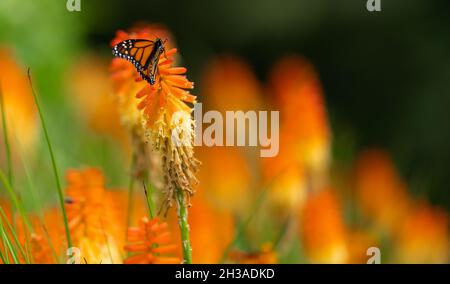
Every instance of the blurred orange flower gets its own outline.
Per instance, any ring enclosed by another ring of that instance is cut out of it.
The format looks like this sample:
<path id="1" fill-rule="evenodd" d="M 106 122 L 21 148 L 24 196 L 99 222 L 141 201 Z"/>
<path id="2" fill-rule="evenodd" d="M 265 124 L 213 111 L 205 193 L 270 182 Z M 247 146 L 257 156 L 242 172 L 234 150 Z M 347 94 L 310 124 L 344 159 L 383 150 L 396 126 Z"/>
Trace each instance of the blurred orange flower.
<path id="1" fill-rule="evenodd" d="M 388 154 L 381 150 L 373 149 L 361 153 L 356 164 L 355 177 L 355 185 L 356 195 L 362 210 L 365 215 L 373 220 L 377 226 L 389 233 L 393 233 L 398 226 L 402 223 L 409 211 L 410 201 L 406 186 L 397 172 Z"/>
<path id="2" fill-rule="evenodd" d="M 216 208 L 223 211 L 226 210 L 235 213 L 240 213 L 247 208 L 252 199 L 251 184 L 252 186 L 252 172 L 247 160 L 242 150 L 234 147 L 205 147 L 197 148 L 199 158 L 202 162 L 202 170 L 199 174 L 199 178 L 202 182 L 197 187 L 198 191 Z"/>
<path id="3" fill-rule="evenodd" d="M 67 215 L 73 241 L 73 245 L 77 247 L 81 250 L 82 255 L 88 263 L 122 263 L 121 249 L 125 238 L 124 233 L 126 226 L 126 217 L 124 213 L 126 206 L 126 199 L 122 192 L 106 191 L 105 186 L 104 177 L 100 171 L 93 168 L 82 170 L 68 170 L 66 176 L 67 181 L 66 196 L 67 194 L 66 207 Z"/>
<path id="4" fill-rule="evenodd" d="M 220 210 L 229 210 L 234 213 L 242 213 L 250 204 L 256 192 L 252 192 L 252 185 L 255 174 L 252 170 L 251 165 L 256 162 L 257 157 L 256 153 L 258 149 L 254 147 L 239 148 L 233 147 L 205 147 L 198 149 L 200 159 L 204 165 L 200 173 L 201 187 L 205 193 L 205 198 Z M 262 108 L 263 102 L 261 97 L 262 91 L 261 85 L 248 64 L 240 58 L 232 55 L 219 55 L 208 61 L 202 73 L 202 91 L 204 100 L 203 111 L 213 110 L 218 111 L 225 115 L 226 111 L 242 111 L 257 110 Z"/>
<path id="5" fill-rule="evenodd" d="M 155 218 L 151 220 L 143 218 L 140 223 L 140 227 L 132 227 L 128 229 L 127 237 L 128 241 L 127 245 L 125 245 L 125 250 L 133 254 L 123 261 L 126 264 L 177 264 L 181 263 L 181 259 L 173 255 L 177 250 L 177 246 L 171 243 L 170 234 L 167 223 L 161 222 L 159 218 Z"/>
<path id="6" fill-rule="evenodd" d="M 311 263 L 344 263 L 348 262 L 349 254 L 349 250 L 347 246 L 347 229 L 344 223 L 340 204 L 332 189 L 327 188 L 309 197 L 301 214 L 300 230 L 303 236 L 303 242 L 308 258 Z"/>
<path id="7" fill-rule="evenodd" d="M 31 237 L 31 244 L 35 246 L 35 250 L 31 249 L 34 263 L 45 264 L 51 264 L 56 263 L 61 259 L 58 259 L 65 250 L 65 237 L 62 233 L 63 225 L 61 221 L 61 213 L 59 208 L 49 208 L 44 210 L 43 216 L 40 218 L 32 218 L 34 233 Z"/>
<path id="8" fill-rule="evenodd" d="M 54 264 L 59 262 L 64 244 L 64 237 L 61 233 L 62 225 L 60 211 L 55 208 L 47 209 L 39 216 L 30 213 L 27 217 L 30 223 L 29 222 L 29 227 L 20 214 L 16 214 L 13 222 L 11 216 L 8 221 L 15 225 L 15 232 L 21 246 L 28 254 L 31 263 L 36 264 Z M 26 261 L 20 253 L 19 258 L 21 263 L 26 263 Z M 11 215 L 6 212 L 7 216 Z"/>
<path id="9" fill-rule="evenodd" d="M 58 260 L 54 259 L 54 258 L 50 247 L 47 240 L 42 236 L 36 234 L 32 234 L 30 240 L 30 244 L 32 255 L 34 265 L 35 264 L 56 264 Z"/>
<path id="10" fill-rule="evenodd" d="M 326 184 L 326 177 L 331 157 L 330 153 L 331 135 L 327 119 L 326 109 L 323 100 L 323 95 L 319 79 L 312 65 L 303 58 L 296 56 L 289 56 L 280 60 L 274 67 L 270 76 L 271 91 L 274 97 L 274 104 L 280 109 L 281 129 L 287 133 L 286 139 L 292 139 L 295 144 L 295 151 L 291 154 L 297 157 L 305 165 L 305 169 L 314 184 L 314 188 L 320 187 Z M 281 141 L 282 145 L 286 142 Z"/>
<path id="11" fill-rule="evenodd" d="M 379 247 L 379 242 L 376 237 L 376 236 L 369 232 L 361 230 L 355 230 L 348 233 L 349 263 L 360 264 L 366 264 L 368 260 L 371 256 L 368 256 L 367 253 L 368 249 L 372 247 Z"/>
<path id="12" fill-rule="evenodd" d="M 262 102 L 261 97 L 262 92 L 260 84 L 250 68 L 244 61 L 237 57 L 230 55 L 223 55 L 216 57 L 209 61 L 203 73 L 202 83 L 204 98 L 205 108 L 217 110 L 223 112 L 227 111 L 240 110 L 245 111 L 258 109 L 262 107 Z"/>
<path id="13" fill-rule="evenodd" d="M 37 116 L 37 111 L 34 104 L 34 99 L 27 79 L 27 75 L 15 59 L 10 49 L 0 48 L 0 95 L 3 100 L 5 111 L 9 139 L 11 144 L 13 154 L 17 152 L 26 156 L 33 154 L 33 149 L 38 141 L 39 131 Z M 3 131 L 0 131 L 0 148 L 3 148 Z M 0 163 L 3 159 L 3 154 L 0 160 Z"/>
<path id="14" fill-rule="evenodd" d="M 273 249 L 272 245 L 269 243 L 264 243 L 260 252 L 254 252 L 250 253 L 242 252 L 236 250 L 231 252 L 229 258 L 233 263 L 246 264 L 276 264 L 278 260 L 277 259 L 277 253 Z"/>
<path id="15" fill-rule="evenodd" d="M 280 148 L 278 155 L 274 157 L 262 159 L 262 171 L 265 184 L 270 187 L 269 194 L 269 200 L 274 207 L 281 215 L 285 215 L 297 210 L 305 201 L 308 190 L 307 185 L 306 174 L 304 168 L 303 163 L 298 161 L 292 154 L 294 146 L 293 142 L 282 129 L 280 135 L 280 139 L 283 143 Z"/>
<path id="16" fill-rule="evenodd" d="M 110 82 L 107 63 L 99 57 L 94 55 L 86 55 L 79 59 L 70 71 L 67 83 L 71 94 L 70 99 L 75 102 L 76 111 L 80 118 L 86 121 L 93 130 L 101 134 L 108 135 L 116 139 L 126 147 L 128 142 L 126 134 L 123 127 L 121 126 L 118 105 L 118 101 L 113 95 L 113 91 Z"/>
<path id="17" fill-rule="evenodd" d="M 447 214 L 443 210 L 432 208 L 424 203 L 416 206 L 407 214 L 406 218 L 402 223 L 398 224 L 398 230 L 394 237 L 395 244 L 394 249 L 394 260 L 399 263 L 448 263 L 450 260 L 449 223 Z"/>

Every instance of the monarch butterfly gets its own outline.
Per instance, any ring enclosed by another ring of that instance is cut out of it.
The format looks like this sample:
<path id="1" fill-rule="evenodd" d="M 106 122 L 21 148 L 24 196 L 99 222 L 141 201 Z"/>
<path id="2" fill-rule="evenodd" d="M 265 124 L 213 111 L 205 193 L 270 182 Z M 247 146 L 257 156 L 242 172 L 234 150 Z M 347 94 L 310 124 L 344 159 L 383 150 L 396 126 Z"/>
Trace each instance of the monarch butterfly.
<path id="1" fill-rule="evenodd" d="M 131 62 L 135 67 L 139 73 L 141 77 L 152 85 L 156 84 L 155 83 L 155 78 L 160 55 L 165 51 L 164 46 L 164 42 L 160 38 L 156 38 L 156 40 L 154 41 L 142 39 L 131 39 L 123 41 L 119 43 L 113 47 L 113 55 L 127 60 Z"/>

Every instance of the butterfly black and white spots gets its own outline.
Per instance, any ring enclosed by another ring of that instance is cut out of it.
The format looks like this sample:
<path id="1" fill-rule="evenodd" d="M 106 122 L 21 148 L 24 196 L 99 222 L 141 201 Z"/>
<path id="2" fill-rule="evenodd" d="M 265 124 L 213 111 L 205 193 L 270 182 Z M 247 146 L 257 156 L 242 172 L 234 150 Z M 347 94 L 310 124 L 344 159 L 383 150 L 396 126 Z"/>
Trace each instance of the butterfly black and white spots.
<path id="1" fill-rule="evenodd" d="M 157 68 L 160 56 L 164 51 L 164 42 L 158 38 L 154 41 L 142 39 L 131 39 L 123 41 L 119 43 L 113 47 L 113 56 L 125 59 L 129 61 L 134 65 L 141 77 L 152 85 L 154 85 L 156 76 Z"/>

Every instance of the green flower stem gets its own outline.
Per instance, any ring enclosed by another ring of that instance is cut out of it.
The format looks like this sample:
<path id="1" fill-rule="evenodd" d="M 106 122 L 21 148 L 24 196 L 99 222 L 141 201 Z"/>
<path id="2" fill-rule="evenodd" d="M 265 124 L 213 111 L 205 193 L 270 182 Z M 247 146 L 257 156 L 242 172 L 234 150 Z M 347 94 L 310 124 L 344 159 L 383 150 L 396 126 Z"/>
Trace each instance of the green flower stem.
<path id="1" fill-rule="evenodd" d="M 61 186 L 59 177 L 58 170 L 52 147 L 48 133 L 44 118 L 38 98 L 33 86 L 29 68 L 28 70 L 28 78 L 35 102 L 39 115 L 44 133 L 45 138 L 48 148 L 52 164 L 57 190 L 59 201 L 63 217 L 68 248 L 72 248 L 72 245 L 68 223 L 67 214 L 66 214 L 64 198 L 63 192 Z"/>
<path id="2" fill-rule="evenodd" d="M 184 264 L 192 264 L 192 250 L 190 242 L 189 232 L 188 215 L 188 209 L 186 204 L 186 200 L 184 192 L 180 188 L 177 191 L 177 206 L 179 223 L 180 229 L 182 246 L 184 259 Z"/>

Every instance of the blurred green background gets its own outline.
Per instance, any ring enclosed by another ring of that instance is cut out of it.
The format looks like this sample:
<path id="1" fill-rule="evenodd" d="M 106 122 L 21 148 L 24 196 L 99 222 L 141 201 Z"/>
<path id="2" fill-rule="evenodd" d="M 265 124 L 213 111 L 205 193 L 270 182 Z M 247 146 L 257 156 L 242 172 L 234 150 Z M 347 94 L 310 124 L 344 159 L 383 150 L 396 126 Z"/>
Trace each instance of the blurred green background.
<path id="1" fill-rule="evenodd" d="M 93 139 L 69 145 L 65 141 L 74 141 L 83 129 L 72 119 L 67 104 L 63 99 L 63 80 L 66 68 L 88 49 L 102 54 L 107 58 L 111 57 L 109 44 L 117 29 L 126 29 L 139 21 L 164 24 L 173 32 L 185 64 L 189 69 L 189 78 L 196 82 L 209 58 L 219 53 L 233 53 L 247 59 L 262 82 L 275 60 L 286 53 L 296 53 L 307 57 L 319 72 L 325 92 L 325 97 L 333 132 L 334 155 L 343 167 L 350 166 L 355 152 L 369 146 L 381 146 L 391 153 L 403 176 L 414 193 L 427 196 L 431 202 L 450 208 L 449 190 L 450 186 L 450 132 L 448 128 L 450 100 L 450 2 L 446 0 L 426 1 L 382 0 L 382 12 L 368 13 L 365 0 L 327 1 L 323 0 L 169 1 L 141 1 L 81 0 L 82 11 L 70 13 L 66 10 L 66 1 L 42 0 L 27 1 L 0 0 L 0 45 L 11 46 L 24 66 L 30 66 L 42 98 L 48 119 L 49 129 L 70 129 L 74 131 L 50 131 L 57 150 L 66 154 L 58 155 L 61 168 L 87 164 L 104 166 L 107 176 L 125 184 L 127 176 L 119 166 L 121 158 L 114 155 L 114 147 L 95 136 L 83 135 L 83 139 Z M 201 93 L 201 84 L 197 84 L 197 93 Z"/>

